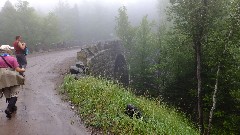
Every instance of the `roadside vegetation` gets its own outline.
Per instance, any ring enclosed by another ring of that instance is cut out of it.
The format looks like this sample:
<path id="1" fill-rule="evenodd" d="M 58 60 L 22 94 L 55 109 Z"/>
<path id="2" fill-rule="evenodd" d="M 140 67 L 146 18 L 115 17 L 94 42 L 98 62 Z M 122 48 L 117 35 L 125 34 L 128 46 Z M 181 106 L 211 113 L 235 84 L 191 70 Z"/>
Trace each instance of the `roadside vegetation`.
<path id="1" fill-rule="evenodd" d="M 198 131 L 194 127 L 184 116 L 183 114 L 172 108 L 170 108 L 164 103 L 159 100 L 153 99 L 148 99 L 144 97 L 138 97 L 133 94 L 130 89 L 126 89 L 119 85 L 107 80 L 90 77 L 86 77 L 76 80 L 70 76 L 66 76 L 64 82 L 63 86 L 64 90 L 63 92 L 67 93 L 70 99 L 74 105 L 78 106 L 78 110 L 81 117 L 87 125 L 99 129 L 105 134 L 109 133 L 114 134 L 122 134 L 147 135 L 145 134 L 152 135 L 160 134 L 169 135 L 176 135 L 174 134 L 183 135 L 197 135 Z M 139 119 L 135 118 L 131 118 L 124 113 L 127 104 L 132 104 L 139 108 L 142 113 L 143 117 Z"/>

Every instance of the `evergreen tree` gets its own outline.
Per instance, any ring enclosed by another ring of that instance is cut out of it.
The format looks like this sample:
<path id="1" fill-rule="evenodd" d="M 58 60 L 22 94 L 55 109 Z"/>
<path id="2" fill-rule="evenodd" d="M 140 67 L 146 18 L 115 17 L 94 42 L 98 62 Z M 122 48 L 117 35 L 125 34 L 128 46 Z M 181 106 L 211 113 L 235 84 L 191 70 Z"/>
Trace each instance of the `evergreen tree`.
<path id="1" fill-rule="evenodd" d="M 2 43 L 3 44 L 7 44 L 11 45 L 14 40 L 16 35 L 18 34 L 18 30 L 19 24 L 17 22 L 17 14 L 16 10 L 10 1 L 6 1 L 6 2 L 0 13 L 0 35 L 1 35 L 0 39 Z"/>

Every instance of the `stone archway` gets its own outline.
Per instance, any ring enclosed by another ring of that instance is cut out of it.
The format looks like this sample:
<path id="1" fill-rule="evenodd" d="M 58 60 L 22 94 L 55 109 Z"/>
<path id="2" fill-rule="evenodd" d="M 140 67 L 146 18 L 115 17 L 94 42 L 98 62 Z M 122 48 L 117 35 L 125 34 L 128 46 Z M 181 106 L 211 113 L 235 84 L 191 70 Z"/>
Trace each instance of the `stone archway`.
<path id="1" fill-rule="evenodd" d="M 128 85 L 129 81 L 129 78 L 127 64 L 125 58 L 122 54 L 118 54 L 116 57 L 114 65 L 114 79 L 118 80 L 121 83 L 125 85 Z"/>

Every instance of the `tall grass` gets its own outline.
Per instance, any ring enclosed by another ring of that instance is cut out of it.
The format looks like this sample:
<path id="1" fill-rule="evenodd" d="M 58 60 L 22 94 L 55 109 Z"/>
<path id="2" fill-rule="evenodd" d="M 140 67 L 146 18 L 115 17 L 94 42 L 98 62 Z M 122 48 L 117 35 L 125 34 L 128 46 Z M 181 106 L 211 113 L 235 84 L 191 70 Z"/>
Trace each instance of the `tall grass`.
<path id="1" fill-rule="evenodd" d="M 143 97 L 137 97 L 128 90 L 125 89 L 119 85 L 113 83 L 113 82 L 102 79 L 98 79 L 93 77 L 86 77 L 79 80 L 75 80 L 70 76 L 66 76 L 64 83 L 64 90 L 68 94 L 70 99 L 73 103 L 79 107 L 79 112 L 82 118 L 85 122 L 88 125 L 101 130 L 104 134 L 135 135 L 197 135 L 198 133 L 197 129 L 193 128 L 192 124 L 185 118 L 179 113 L 176 110 L 168 108 L 168 107 L 159 101 L 155 100 L 150 100 Z M 131 103 L 141 109 L 143 117 L 141 119 L 131 118 L 124 113 L 127 104 Z"/>

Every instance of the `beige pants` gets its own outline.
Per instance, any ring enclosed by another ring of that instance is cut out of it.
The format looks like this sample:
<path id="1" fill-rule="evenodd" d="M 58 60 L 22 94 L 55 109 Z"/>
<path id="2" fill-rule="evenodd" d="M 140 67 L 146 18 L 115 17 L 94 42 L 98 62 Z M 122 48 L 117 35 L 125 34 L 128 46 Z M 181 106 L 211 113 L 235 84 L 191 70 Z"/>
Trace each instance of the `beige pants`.
<path id="1" fill-rule="evenodd" d="M 2 96 L 2 92 L 4 94 L 5 98 L 18 97 L 18 95 L 20 91 L 20 86 L 13 86 L 11 87 L 0 89 L 0 97 Z"/>

